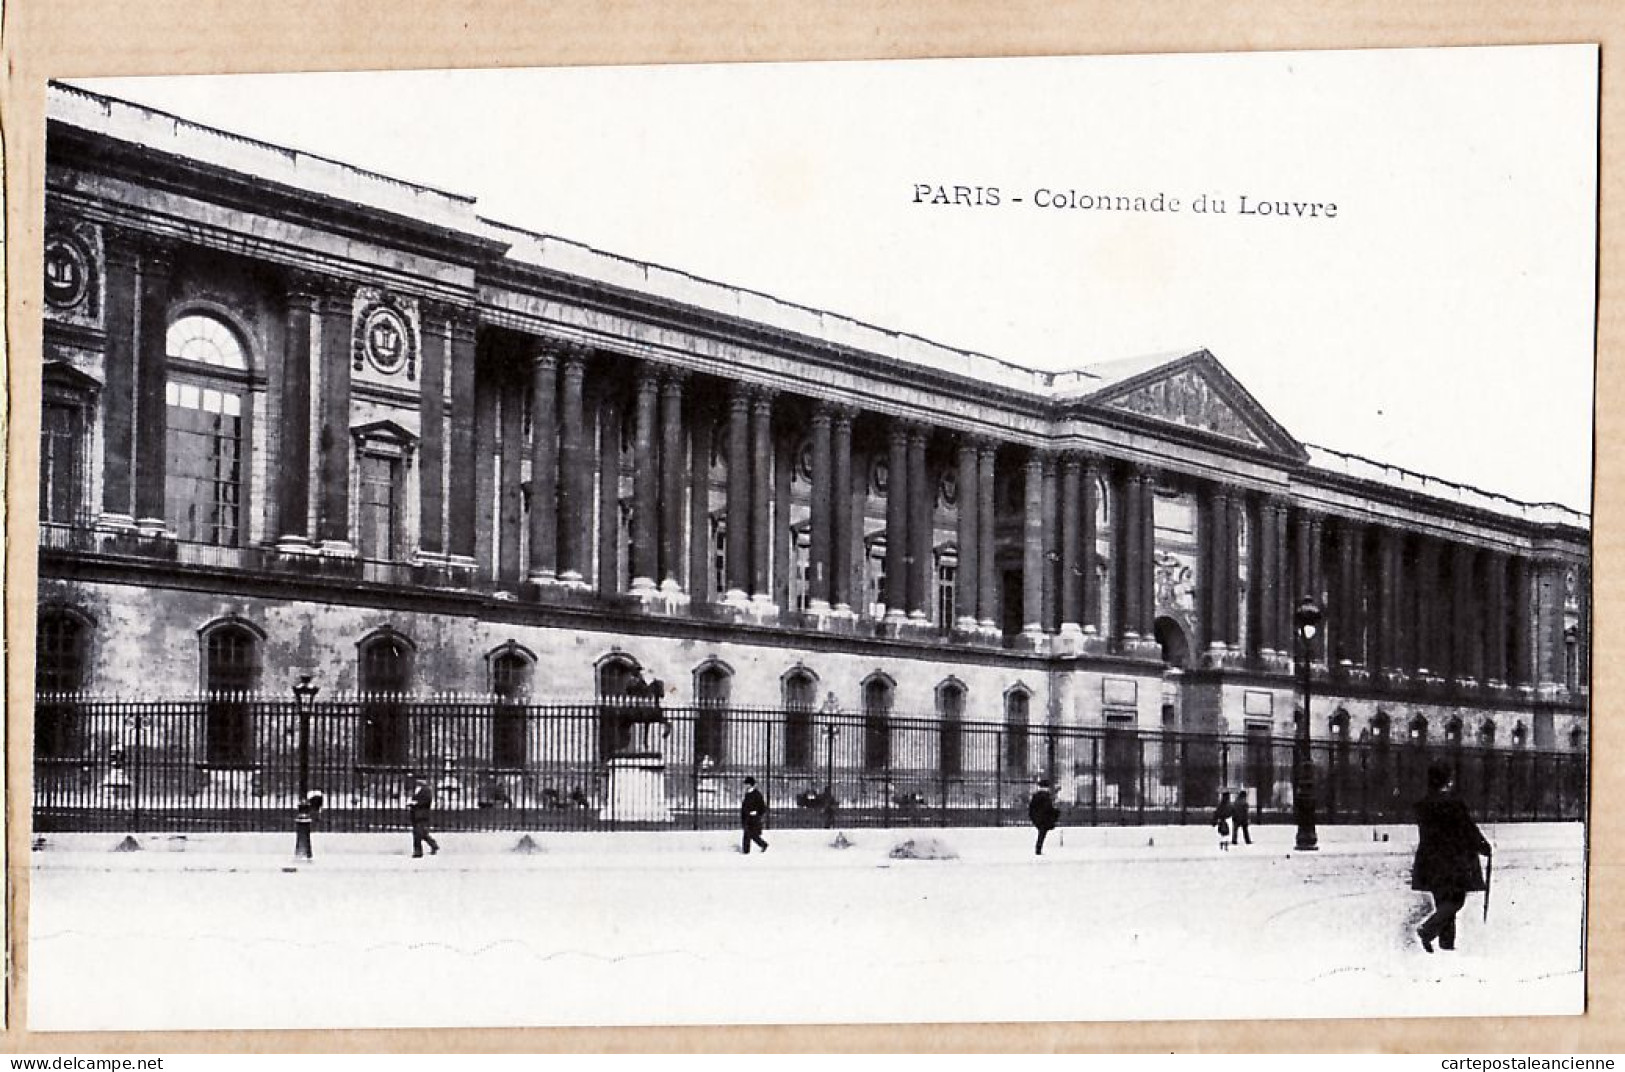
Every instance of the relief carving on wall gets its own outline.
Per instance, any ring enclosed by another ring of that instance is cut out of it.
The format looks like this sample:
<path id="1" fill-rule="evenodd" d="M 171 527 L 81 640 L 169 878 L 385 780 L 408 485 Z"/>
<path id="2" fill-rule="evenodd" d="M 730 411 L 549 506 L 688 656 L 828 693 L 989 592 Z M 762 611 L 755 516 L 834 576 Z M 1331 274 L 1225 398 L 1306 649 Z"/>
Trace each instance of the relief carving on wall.
<path id="1" fill-rule="evenodd" d="M 99 327 L 101 319 L 102 246 L 100 228 L 82 221 L 55 222 L 48 230 L 43 243 L 43 295 L 46 315 L 50 319 L 69 322 L 89 327 Z"/>
<path id="2" fill-rule="evenodd" d="M 1145 385 L 1120 398 L 1108 402 L 1109 407 L 1207 432 L 1258 447 L 1267 446 L 1264 442 L 1232 407 L 1219 396 L 1207 379 L 1196 370 L 1187 368 L 1168 377 Z"/>
<path id="3" fill-rule="evenodd" d="M 373 287 L 358 288 L 355 302 L 352 368 L 353 372 L 367 372 L 386 381 L 404 375 L 407 381 L 415 380 L 419 340 L 418 304 L 415 299 L 392 294 Z"/>
<path id="4" fill-rule="evenodd" d="M 1193 567 L 1175 555 L 1165 552 L 1157 552 L 1155 559 L 1155 586 L 1157 611 L 1182 611 L 1188 614 L 1195 614 L 1195 584 Z"/>

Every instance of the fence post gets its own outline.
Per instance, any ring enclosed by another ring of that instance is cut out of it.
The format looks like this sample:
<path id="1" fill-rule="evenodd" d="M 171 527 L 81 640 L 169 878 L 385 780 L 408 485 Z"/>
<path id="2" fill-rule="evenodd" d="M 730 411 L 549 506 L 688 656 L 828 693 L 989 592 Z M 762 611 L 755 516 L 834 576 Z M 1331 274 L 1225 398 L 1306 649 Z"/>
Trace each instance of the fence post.
<path id="1" fill-rule="evenodd" d="M 144 773 L 144 764 L 141 757 L 142 743 L 143 716 L 138 709 L 134 717 L 134 733 L 133 747 L 128 760 L 131 769 L 132 825 L 137 833 L 141 827 L 142 777 Z"/>
<path id="2" fill-rule="evenodd" d="M 1188 751 L 1189 747 L 1188 739 L 1181 737 L 1176 754 L 1177 759 L 1174 783 L 1179 800 L 1180 820 L 1180 826 L 1187 823 L 1189 763 Z"/>
<path id="3" fill-rule="evenodd" d="M 1100 753 L 1100 737 L 1091 737 L 1091 826 L 1099 826 Z"/>
<path id="4" fill-rule="evenodd" d="M 1144 813 L 1146 792 L 1145 777 L 1145 740 L 1143 736 L 1136 734 L 1137 750 L 1137 824 L 1143 826 L 1145 822 L 1145 817 Z"/>
<path id="5" fill-rule="evenodd" d="M 1003 774 L 1005 758 L 1004 751 L 1004 732 L 1002 727 L 995 731 L 996 746 L 995 755 L 995 776 L 996 792 L 995 827 L 1002 827 L 1003 791 Z"/>

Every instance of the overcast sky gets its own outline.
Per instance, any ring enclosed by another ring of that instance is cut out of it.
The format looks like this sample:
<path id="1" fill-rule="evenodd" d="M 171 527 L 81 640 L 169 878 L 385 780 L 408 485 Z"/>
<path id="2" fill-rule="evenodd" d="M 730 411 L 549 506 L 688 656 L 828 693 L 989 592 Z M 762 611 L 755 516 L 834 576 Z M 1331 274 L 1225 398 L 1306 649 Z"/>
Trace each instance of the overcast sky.
<path id="1" fill-rule="evenodd" d="M 1152 352 L 1207 347 L 1298 438 L 1520 498 L 1590 508 L 1592 418 L 1597 55 L 1589 45 L 1546 48 L 248 76 L 86 80 L 76 83 L 206 123 L 476 198 L 482 215 L 1033 367 L 1059 369 Z M 1180 212 L 1140 213 L 1038 207 L 1041 190 L 1179 199 Z M 1336 204 L 1336 218 L 1241 215 L 1240 199 Z M 981 206 L 917 204 L 918 186 L 982 187 Z M 1224 215 L 1192 211 L 1201 194 L 1225 202 Z"/>

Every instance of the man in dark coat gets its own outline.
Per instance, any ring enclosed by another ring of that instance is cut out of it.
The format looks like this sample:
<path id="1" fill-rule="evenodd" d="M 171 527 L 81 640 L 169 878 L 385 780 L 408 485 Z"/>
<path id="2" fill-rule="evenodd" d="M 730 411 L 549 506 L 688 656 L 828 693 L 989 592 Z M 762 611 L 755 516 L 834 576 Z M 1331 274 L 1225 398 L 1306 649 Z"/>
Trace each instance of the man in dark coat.
<path id="1" fill-rule="evenodd" d="M 763 825 L 768 805 L 763 795 L 756 787 L 755 778 L 745 777 L 744 782 L 745 793 L 741 803 L 741 817 L 743 830 L 742 845 L 742 852 L 748 855 L 753 842 L 765 852 L 769 846 L 762 837 Z"/>
<path id="2" fill-rule="evenodd" d="M 1039 781 L 1031 797 L 1028 810 L 1030 819 L 1037 831 L 1035 855 L 1041 855 L 1048 832 L 1056 826 L 1059 818 L 1059 810 L 1054 801 L 1049 781 Z"/>
<path id="3" fill-rule="evenodd" d="M 1231 845 L 1237 844 L 1244 836 L 1246 844 L 1251 845 L 1249 818 L 1249 809 L 1247 793 L 1245 789 L 1237 792 L 1231 808 Z"/>
<path id="4" fill-rule="evenodd" d="M 1469 892 L 1487 889 L 1478 857 L 1491 855 L 1492 849 L 1471 818 L 1465 805 L 1449 792 L 1453 776 L 1448 768 L 1436 765 L 1427 770 L 1428 792 L 1415 806 L 1420 839 L 1414 860 L 1411 889 L 1432 893 L 1435 909 L 1417 932 L 1425 951 L 1432 953 L 1435 939 L 1444 950 L 1454 949 L 1456 936 L 1455 918 Z"/>
<path id="5" fill-rule="evenodd" d="M 431 854 L 438 854 L 438 845 L 428 829 L 429 818 L 434 799 L 433 789 L 424 781 L 414 779 L 413 790 L 408 807 L 413 839 L 413 858 L 422 858 L 424 845 L 428 846 Z"/>

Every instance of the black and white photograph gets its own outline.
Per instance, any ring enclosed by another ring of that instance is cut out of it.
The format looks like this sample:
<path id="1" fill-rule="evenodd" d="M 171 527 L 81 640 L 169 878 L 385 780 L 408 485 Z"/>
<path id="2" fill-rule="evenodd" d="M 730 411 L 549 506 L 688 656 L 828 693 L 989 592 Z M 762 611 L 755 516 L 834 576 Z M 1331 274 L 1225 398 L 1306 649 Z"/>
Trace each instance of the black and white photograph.
<path id="1" fill-rule="evenodd" d="M 1477 48 L 65 78 L 46 91 L 35 622 L 12 634 L 33 653 L 32 774 L 26 1018 L 30 1031 L 1240 1020 L 1580 1015 L 1586 1008 L 1599 57 L 1595 44 Z"/>

